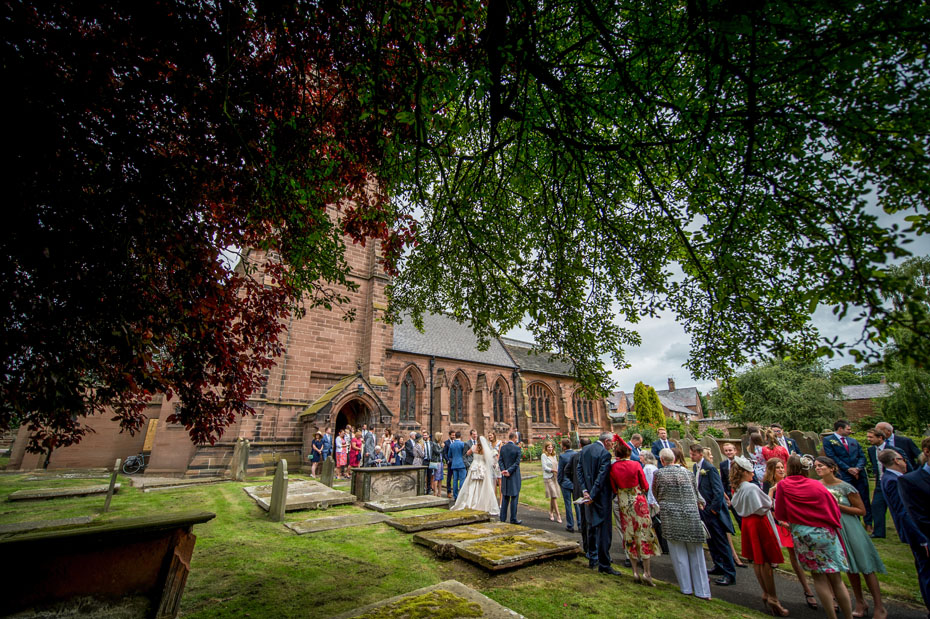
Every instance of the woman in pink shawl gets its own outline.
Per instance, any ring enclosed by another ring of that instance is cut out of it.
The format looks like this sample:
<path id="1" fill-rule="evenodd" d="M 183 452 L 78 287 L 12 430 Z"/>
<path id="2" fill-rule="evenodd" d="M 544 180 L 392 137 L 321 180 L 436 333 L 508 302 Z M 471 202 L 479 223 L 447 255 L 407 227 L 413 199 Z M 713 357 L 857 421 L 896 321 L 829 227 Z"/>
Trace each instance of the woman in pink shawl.
<path id="1" fill-rule="evenodd" d="M 796 454 L 789 457 L 787 464 L 787 477 L 778 484 L 775 491 L 775 519 L 789 523 L 798 559 L 803 566 L 811 572 L 815 590 L 829 619 L 836 619 L 833 599 L 835 598 L 846 617 L 852 616 L 852 607 L 848 592 L 842 580 L 842 572 L 848 571 L 848 564 L 838 533 L 840 526 L 840 511 L 836 500 L 822 484 L 806 476 L 805 470 L 812 466 L 812 459 L 806 456 L 802 458 Z"/>

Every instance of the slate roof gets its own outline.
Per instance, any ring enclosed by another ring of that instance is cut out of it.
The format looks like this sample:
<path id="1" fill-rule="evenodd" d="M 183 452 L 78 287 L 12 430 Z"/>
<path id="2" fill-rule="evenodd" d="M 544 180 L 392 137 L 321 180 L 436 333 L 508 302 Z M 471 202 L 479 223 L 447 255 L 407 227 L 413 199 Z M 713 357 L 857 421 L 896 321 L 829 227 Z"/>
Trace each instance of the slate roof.
<path id="1" fill-rule="evenodd" d="M 878 383 L 880 384 L 849 385 L 841 387 L 842 400 L 860 400 L 889 397 L 891 390 L 891 385 Z"/>
<path id="2" fill-rule="evenodd" d="M 691 415 L 692 416 L 697 414 L 696 412 L 679 404 L 660 392 L 657 392 L 661 404 L 666 408 L 671 411 L 677 412 L 681 414 Z"/>
<path id="3" fill-rule="evenodd" d="M 508 338 L 499 338 L 522 371 L 536 372 L 560 376 L 573 376 L 573 365 L 544 352 L 530 353 L 534 344 Z"/>
<path id="4" fill-rule="evenodd" d="M 513 368 L 515 367 L 514 361 L 499 341 L 492 338 L 488 350 L 480 351 L 477 346 L 478 342 L 477 337 L 468 325 L 458 323 L 452 318 L 443 314 L 424 314 L 423 319 L 424 332 L 417 331 L 409 314 L 403 314 L 402 318 L 403 322 L 394 325 L 392 350 L 399 351 Z"/>
<path id="5" fill-rule="evenodd" d="M 673 391 L 665 390 L 657 390 L 660 399 L 664 397 L 676 405 L 682 407 L 697 406 L 698 402 L 698 392 L 696 387 L 684 387 L 682 388 L 677 388 Z"/>

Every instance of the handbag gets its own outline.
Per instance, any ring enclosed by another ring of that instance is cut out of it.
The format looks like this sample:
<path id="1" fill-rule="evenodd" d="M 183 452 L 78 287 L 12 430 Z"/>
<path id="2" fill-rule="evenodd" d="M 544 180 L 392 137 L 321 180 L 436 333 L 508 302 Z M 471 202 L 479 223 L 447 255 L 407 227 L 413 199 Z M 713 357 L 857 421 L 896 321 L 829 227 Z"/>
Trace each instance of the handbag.
<path id="1" fill-rule="evenodd" d="M 705 523 L 702 520 L 701 525 L 704 533 L 705 539 L 710 539 L 711 537 L 710 533 Z"/>

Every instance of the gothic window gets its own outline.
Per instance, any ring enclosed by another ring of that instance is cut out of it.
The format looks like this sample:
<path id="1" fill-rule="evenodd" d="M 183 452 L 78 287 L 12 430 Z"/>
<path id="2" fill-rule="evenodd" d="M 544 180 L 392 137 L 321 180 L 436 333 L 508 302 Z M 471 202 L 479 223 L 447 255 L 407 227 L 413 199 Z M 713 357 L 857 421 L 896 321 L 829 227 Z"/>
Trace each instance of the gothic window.
<path id="1" fill-rule="evenodd" d="M 416 386 L 412 374 L 408 372 L 401 385 L 400 412 L 400 422 L 413 422 L 416 418 Z"/>
<path id="2" fill-rule="evenodd" d="M 541 384 L 533 384 L 528 391 L 528 395 L 530 402 L 531 418 L 534 423 L 551 423 L 551 397 L 549 392 Z"/>
<path id="3" fill-rule="evenodd" d="M 453 381 L 450 391 L 450 423 L 464 423 L 465 419 L 464 410 L 465 412 L 464 390 L 457 376 Z"/>
<path id="4" fill-rule="evenodd" d="M 592 410 L 593 402 L 590 400 L 583 397 L 580 393 L 576 393 L 573 397 L 573 409 L 575 413 L 576 421 L 581 424 L 590 424 L 594 423 L 594 416 Z"/>
<path id="5" fill-rule="evenodd" d="M 504 422 L 504 392 L 499 381 L 495 386 L 492 392 L 493 418 L 495 422 Z"/>

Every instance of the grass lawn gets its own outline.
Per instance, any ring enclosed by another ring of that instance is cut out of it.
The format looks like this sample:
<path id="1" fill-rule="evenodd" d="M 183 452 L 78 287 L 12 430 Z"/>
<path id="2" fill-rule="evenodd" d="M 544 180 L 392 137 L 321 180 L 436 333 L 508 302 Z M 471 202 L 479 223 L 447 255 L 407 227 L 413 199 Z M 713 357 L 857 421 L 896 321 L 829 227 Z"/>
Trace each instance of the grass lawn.
<path id="1" fill-rule="evenodd" d="M 584 559 L 557 560 L 494 575 L 460 560 L 437 560 L 430 551 L 413 543 L 412 537 L 382 524 L 297 536 L 281 525 L 267 521 L 264 513 L 240 488 L 266 479 L 146 493 L 130 486 L 128 478 L 121 478 L 123 485 L 108 514 L 99 514 L 104 496 L 13 503 L 4 500 L 16 489 L 97 484 L 97 480 L 22 481 L 26 475 L 0 475 L 0 523 L 93 515 L 100 521 L 169 511 L 208 510 L 218 514 L 214 520 L 194 528 L 198 539 L 181 611 L 184 617 L 283 617 L 328 616 L 448 579 L 458 580 L 528 617 L 617 617 L 620 608 L 624 617 L 649 617 L 685 613 L 689 618 L 762 617 L 760 613 L 720 601 L 705 602 L 680 595 L 673 584 L 660 584 L 657 589 L 646 589 L 627 579 L 617 579 L 590 572 Z M 293 512 L 286 516 L 289 521 L 364 511 L 354 506 L 339 506 L 328 510 Z M 526 481 L 527 499 L 542 495 L 542 477 Z M 401 516 L 437 511 L 412 509 Z"/>
<path id="2" fill-rule="evenodd" d="M 878 575 L 883 596 L 923 607 L 923 603 L 920 593 L 912 554 L 908 546 L 899 541 L 890 514 L 886 515 L 886 538 L 873 540 L 885 565 L 887 573 Z M 536 462 L 521 463 L 521 469 L 524 475 L 539 473 L 538 477 L 523 481 L 520 496 L 520 502 L 549 511 L 549 501 L 545 497 L 540 464 Z M 740 530 L 733 521 L 736 532 L 734 543 L 738 552 L 740 548 Z M 786 554 L 782 568 L 788 573 L 793 574 Z M 564 506 L 560 498 L 558 504 L 564 521 Z M 870 483 L 870 492 L 874 490 Z M 863 585 L 867 597 L 867 588 Z"/>

